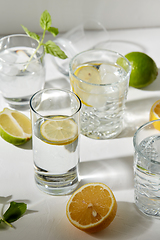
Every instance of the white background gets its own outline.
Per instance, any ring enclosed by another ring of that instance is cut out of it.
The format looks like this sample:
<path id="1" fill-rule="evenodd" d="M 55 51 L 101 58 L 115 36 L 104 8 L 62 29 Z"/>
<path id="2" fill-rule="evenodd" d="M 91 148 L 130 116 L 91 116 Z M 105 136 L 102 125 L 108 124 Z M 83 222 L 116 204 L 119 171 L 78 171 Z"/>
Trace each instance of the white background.
<path id="1" fill-rule="evenodd" d="M 1 0 L 0 9 L 0 35 L 5 35 L 13 33 L 19 33 L 23 32 L 23 31 L 20 25 L 23 24 L 32 31 L 39 33 L 41 30 L 39 26 L 39 19 L 42 12 L 47 9 L 51 15 L 53 24 L 56 27 L 58 27 L 60 32 L 66 31 L 73 27 L 77 25 L 86 19 L 93 18 L 103 23 L 103 24 L 108 30 L 113 29 L 135 28 L 148 27 L 155 27 L 160 26 L 160 1 L 158 0 L 29 0 L 25 1 L 19 0 Z"/>

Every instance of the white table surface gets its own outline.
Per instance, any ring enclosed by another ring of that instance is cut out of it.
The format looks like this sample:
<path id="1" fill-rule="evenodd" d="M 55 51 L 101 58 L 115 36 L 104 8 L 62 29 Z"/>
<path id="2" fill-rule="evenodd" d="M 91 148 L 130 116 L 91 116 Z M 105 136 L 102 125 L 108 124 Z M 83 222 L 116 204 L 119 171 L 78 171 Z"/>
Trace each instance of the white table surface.
<path id="1" fill-rule="evenodd" d="M 134 152 L 132 140 L 133 135 L 138 127 L 149 120 L 149 112 L 152 105 L 156 100 L 160 99 L 160 73 L 155 82 L 148 87 L 140 90 L 129 87 L 128 97 L 126 105 L 125 123 L 125 127 L 120 136 L 115 139 L 107 140 L 94 140 L 81 136 L 81 153 L 80 171 L 81 181 L 79 186 L 89 182 L 102 182 L 108 185 L 113 191 L 118 203 L 118 209 L 116 217 L 109 227 L 102 231 L 93 235 L 90 235 L 77 229 L 71 225 L 66 216 L 65 210 L 67 202 L 70 196 L 50 196 L 40 191 L 36 186 L 34 180 L 33 162 L 31 141 L 19 147 L 9 144 L 0 137 L 0 211 L 4 203 L 11 201 L 22 201 L 27 203 L 28 208 L 26 214 L 20 219 L 12 224 L 15 228 L 5 228 L 0 225 L 0 239 L 3 240 L 29 240 L 64 240 L 79 240 L 83 239 L 90 240 L 94 239 L 123 240 L 133 239 L 140 240 L 149 240 L 151 239 L 158 240 L 160 235 L 160 219 L 146 217 L 137 210 L 134 203 L 133 180 L 133 154 Z M 133 51 L 143 51 L 152 57 L 157 64 L 158 68 L 160 67 L 160 28 L 153 29 L 143 29 L 109 31 L 111 42 L 110 47 L 106 44 L 108 48 L 118 51 L 123 54 Z M 69 83 L 67 78 L 57 71 L 52 62 L 50 55 L 46 55 L 46 62 L 47 71 L 46 78 L 46 87 L 54 87 L 69 88 Z M 0 112 L 7 105 L 0 95 Z M 29 110 L 22 112 L 29 116 Z"/>

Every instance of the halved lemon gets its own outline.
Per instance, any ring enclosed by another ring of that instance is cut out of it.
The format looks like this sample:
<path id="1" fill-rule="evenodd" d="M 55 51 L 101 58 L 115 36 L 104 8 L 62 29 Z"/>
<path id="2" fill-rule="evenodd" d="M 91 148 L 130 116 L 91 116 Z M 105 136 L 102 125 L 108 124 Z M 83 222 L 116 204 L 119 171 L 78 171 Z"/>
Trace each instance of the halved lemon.
<path id="1" fill-rule="evenodd" d="M 97 232 L 104 229 L 105 228 L 112 222 L 116 215 L 117 207 L 117 203 L 113 193 L 110 188 L 106 185 L 102 183 L 90 183 L 84 185 L 76 191 L 73 193 L 68 202 L 66 208 L 66 213 L 67 217 L 72 224 L 79 229 L 87 232 L 92 233 Z"/>
<path id="2" fill-rule="evenodd" d="M 155 120 L 160 119 L 160 100 L 157 100 L 152 106 L 150 111 L 150 115 L 149 120 L 151 121 Z M 160 131 L 160 123 L 158 122 L 156 122 L 153 124 L 156 129 Z"/>
<path id="3" fill-rule="evenodd" d="M 47 120 L 42 124 L 40 128 L 40 132 L 44 139 L 46 139 L 50 144 L 63 145 L 71 143 L 77 139 L 78 135 L 78 126 L 74 120 L 73 119 L 69 119 L 64 116 L 55 116 L 50 119 L 52 120 Z"/>
<path id="4" fill-rule="evenodd" d="M 19 145 L 23 144 L 28 141 L 32 137 L 31 122 L 29 118 L 23 114 L 15 110 L 11 110 L 7 108 L 3 108 L 5 109 L 1 112 L 0 113 L 0 134 L 3 139 L 10 143 L 11 143 L 15 145 Z"/>

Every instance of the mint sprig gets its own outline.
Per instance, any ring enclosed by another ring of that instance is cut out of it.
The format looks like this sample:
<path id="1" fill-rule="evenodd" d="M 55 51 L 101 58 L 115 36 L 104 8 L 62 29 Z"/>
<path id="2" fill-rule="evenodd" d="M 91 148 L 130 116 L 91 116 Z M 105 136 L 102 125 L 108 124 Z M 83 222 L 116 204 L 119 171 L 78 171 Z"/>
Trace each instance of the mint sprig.
<path id="1" fill-rule="evenodd" d="M 2 222 L 6 224 L 11 227 L 13 227 L 11 223 L 14 222 L 20 218 L 25 212 L 27 208 L 27 205 L 24 203 L 19 203 L 13 201 L 9 203 L 11 204 L 10 205 L 9 207 L 3 215 L 3 217 L 0 217 L 0 223 Z"/>
<path id="2" fill-rule="evenodd" d="M 44 46 L 44 49 L 45 53 L 48 53 L 56 57 L 58 57 L 62 59 L 66 59 L 67 57 L 67 55 L 61 50 L 59 46 L 57 46 L 54 42 L 50 40 L 45 43 L 43 42 L 45 37 L 46 31 L 50 32 L 55 38 L 58 34 L 59 33 L 58 28 L 52 27 L 51 26 L 52 22 L 51 17 L 47 10 L 45 10 L 42 14 L 40 18 L 40 25 L 43 30 L 43 32 L 42 39 L 40 36 L 33 32 L 30 32 L 25 26 L 21 25 L 23 29 L 26 33 L 29 36 L 34 39 L 38 42 L 38 45 L 36 49 L 32 55 L 31 56 L 24 70 L 26 70 L 31 61 L 36 53 L 37 53 L 38 49 L 42 46 Z"/>

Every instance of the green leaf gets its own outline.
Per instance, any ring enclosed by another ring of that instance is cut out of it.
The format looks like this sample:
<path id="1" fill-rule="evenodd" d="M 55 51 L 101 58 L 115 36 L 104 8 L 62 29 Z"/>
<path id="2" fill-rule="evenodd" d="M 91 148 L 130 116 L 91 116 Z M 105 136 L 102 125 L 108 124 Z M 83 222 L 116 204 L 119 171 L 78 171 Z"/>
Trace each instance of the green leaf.
<path id="1" fill-rule="evenodd" d="M 11 223 L 19 219 L 25 212 L 27 208 L 27 205 L 24 203 L 19 203 L 12 201 L 11 203 L 10 201 L 10 206 L 6 212 L 4 213 L 3 218 L 5 221 L 6 222 Z"/>
<path id="2" fill-rule="evenodd" d="M 34 39 L 38 41 L 40 40 L 40 36 L 35 33 L 29 31 L 25 26 L 21 25 L 24 30 L 28 36 L 29 36 Z"/>
<path id="3" fill-rule="evenodd" d="M 45 10 L 42 14 L 40 20 L 40 25 L 43 30 L 48 30 L 51 26 L 52 22 L 51 17 L 47 10 Z"/>
<path id="4" fill-rule="evenodd" d="M 51 16 L 46 9 L 41 15 L 40 20 L 40 25 L 43 30 L 43 34 L 41 39 L 40 41 L 40 36 L 34 33 L 29 31 L 27 28 L 22 25 L 22 26 L 24 30 L 27 34 L 29 36 L 37 40 L 39 43 L 36 49 L 32 55 L 31 56 L 24 70 L 25 71 L 30 63 L 34 55 L 38 50 L 41 45 L 45 46 L 44 47 L 45 52 L 60 58 L 62 59 L 66 59 L 67 57 L 65 53 L 61 50 L 59 46 L 58 46 L 53 42 L 51 40 L 46 43 L 43 43 L 44 41 L 46 31 L 50 32 L 54 37 L 59 33 L 58 28 L 52 27 L 51 26 L 52 23 Z"/>
<path id="5" fill-rule="evenodd" d="M 47 30 L 52 34 L 53 34 L 54 37 L 58 35 L 59 32 L 58 29 L 59 28 L 51 27 Z"/>
<path id="6" fill-rule="evenodd" d="M 48 41 L 44 44 L 45 52 L 50 54 L 56 57 L 58 57 L 62 59 L 66 59 L 67 57 L 65 53 L 61 50 L 59 46 L 58 46 L 52 41 L 50 40 Z"/>

